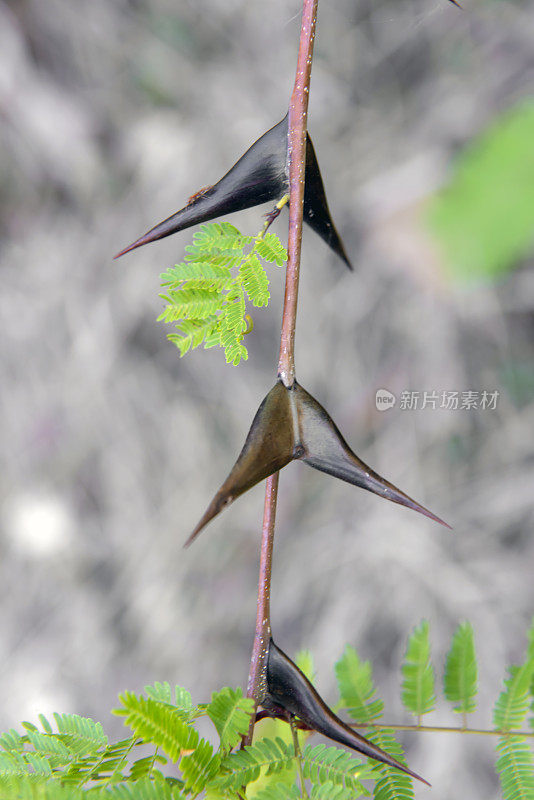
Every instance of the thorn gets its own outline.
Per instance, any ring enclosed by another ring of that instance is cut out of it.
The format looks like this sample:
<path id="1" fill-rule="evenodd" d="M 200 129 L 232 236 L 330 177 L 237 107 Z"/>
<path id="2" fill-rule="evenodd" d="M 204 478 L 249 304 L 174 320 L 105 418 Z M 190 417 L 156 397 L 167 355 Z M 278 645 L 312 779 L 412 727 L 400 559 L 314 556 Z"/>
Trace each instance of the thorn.
<path id="1" fill-rule="evenodd" d="M 418 512 L 448 528 L 448 524 L 375 472 L 352 451 L 326 410 L 295 381 L 289 389 L 279 380 L 263 400 L 255 416 L 241 452 L 231 471 L 190 536 L 185 546 L 189 546 L 206 524 L 243 493 L 294 460 L 300 460 L 314 468 Z"/>
<path id="2" fill-rule="evenodd" d="M 279 202 L 280 207 L 285 204 L 283 200 L 289 189 L 287 166 L 288 116 L 268 131 L 253 144 L 222 178 L 212 186 L 204 187 L 192 195 L 185 206 L 115 255 L 115 260 L 136 248 L 213 219 L 275 200 Z M 308 135 L 306 155 L 306 184 L 304 202 L 304 220 L 347 265 L 352 269 L 343 245 L 330 214 L 320 170 L 311 140 Z"/>
<path id="3" fill-rule="evenodd" d="M 266 673 L 267 693 L 261 704 L 264 708 L 272 708 L 275 715 L 280 716 L 280 709 L 284 709 L 305 724 L 306 728 L 311 729 L 370 758 L 396 768 L 429 786 L 426 780 L 370 741 L 356 732 L 345 723 L 330 709 L 298 666 L 270 639 Z"/>

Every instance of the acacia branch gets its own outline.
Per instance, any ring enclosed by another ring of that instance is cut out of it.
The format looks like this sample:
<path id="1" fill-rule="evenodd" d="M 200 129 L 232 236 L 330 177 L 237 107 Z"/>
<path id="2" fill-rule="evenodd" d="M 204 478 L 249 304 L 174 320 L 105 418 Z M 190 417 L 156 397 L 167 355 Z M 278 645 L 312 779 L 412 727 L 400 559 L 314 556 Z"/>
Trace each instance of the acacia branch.
<path id="1" fill-rule="evenodd" d="M 318 0 L 303 0 L 301 31 L 295 83 L 289 109 L 288 149 L 289 167 L 289 213 L 288 258 L 286 269 L 286 281 L 282 321 L 278 373 L 285 386 L 290 387 L 295 380 L 294 346 L 302 233 L 307 129 L 307 112 Z M 256 627 L 248 681 L 247 696 L 253 698 L 257 706 L 265 696 L 266 661 L 271 632 L 270 625 L 270 593 L 272 558 L 279 473 L 274 473 L 266 482 L 257 607 Z M 243 740 L 243 745 L 251 743 L 254 724 L 252 720 L 247 736 Z"/>
<path id="2" fill-rule="evenodd" d="M 278 373 L 285 386 L 290 388 L 295 380 L 294 349 L 302 234 L 305 175 L 308 103 L 318 0 L 304 0 L 296 77 L 289 108 L 288 145 L 289 163 L 289 219 L 288 254 Z"/>
<path id="3" fill-rule="evenodd" d="M 266 479 L 266 485 L 260 559 L 256 623 L 254 642 L 251 657 L 247 690 L 247 697 L 254 699 L 256 705 L 260 704 L 266 693 L 265 679 L 269 644 L 271 635 L 270 616 L 270 596 L 273 546 L 279 475 L 279 471 Z M 247 735 L 243 740 L 243 745 L 251 743 L 255 719 L 253 714 Z"/>

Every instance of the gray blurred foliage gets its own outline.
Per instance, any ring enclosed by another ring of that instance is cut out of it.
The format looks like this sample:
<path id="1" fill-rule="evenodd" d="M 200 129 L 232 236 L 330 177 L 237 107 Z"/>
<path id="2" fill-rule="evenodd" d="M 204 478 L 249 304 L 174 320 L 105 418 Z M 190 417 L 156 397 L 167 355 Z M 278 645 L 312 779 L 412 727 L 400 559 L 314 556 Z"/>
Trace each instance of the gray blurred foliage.
<path id="1" fill-rule="evenodd" d="M 221 176 L 248 145 L 284 115 L 293 80 L 300 9 L 299 0 L 4 0 L 0 2 L 1 416 L 1 728 L 55 710 L 93 715 L 118 734 L 121 722 L 107 716 L 120 690 L 166 679 L 188 686 L 198 702 L 223 684 L 245 684 L 252 641 L 263 489 L 256 487 L 210 525 L 188 552 L 181 546 L 235 460 L 260 399 L 275 381 L 283 274 L 273 272 L 273 299 L 247 339 L 251 359 L 237 369 L 225 366 L 221 351 L 195 352 L 180 360 L 159 322 L 158 274 L 181 257 L 189 231 L 112 262 L 112 254 L 184 203 L 190 194 Z M 357 271 L 351 276 L 311 231 L 305 232 L 297 343 L 298 380 L 325 406 L 362 459 L 455 526 L 452 533 L 419 516 L 294 463 L 282 473 L 272 597 L 273 628 L 279 645 L 291 654 L 304 645 L 315 654 L 319 690 L 335 703 L 333 664 L 348 641 L 371 661 L 391 720 L 402 721 L 398 671 L 407 634 L 424 617 L 430 620 L 436 662 L 440 664 L 458 621 L 471 619 L 481 660 L 480 707 L 473 724 L 487 726 L 506 663 L 523 658 L 524 634 L 534 608 L 532 502 L 534 280 L 528 258 L 497 283 L 466 289 L 451 282 L 423 220 L 427 201 L 447 180 L 456 155 L 501 112 L 532 93 L 534 74 L 534 1 L 466 0 L 463 13 L 443 0 L 321 0 L 309 119 L 333 214 Z M 497 798 L 491 741 L 443 735 L 405 736 L 410 763 L 433 782 L 435 797 Z M 500 391 L 497 410 L 375 410 L 375 391 L 381 387 L 393 391 Z M 262 208 L 231 219 L 251 234 L 260 228 Z M 450 725 L 452 715 L 440 705 L 431 721 Z M 284 237 L 287 215 L 274 228 Z"/>

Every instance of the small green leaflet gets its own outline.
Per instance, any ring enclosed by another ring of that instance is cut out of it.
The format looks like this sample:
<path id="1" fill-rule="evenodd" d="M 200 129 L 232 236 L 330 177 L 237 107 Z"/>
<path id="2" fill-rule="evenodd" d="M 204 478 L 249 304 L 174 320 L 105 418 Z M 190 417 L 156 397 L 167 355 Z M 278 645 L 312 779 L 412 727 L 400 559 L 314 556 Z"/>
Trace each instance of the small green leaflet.
<path id="1" fill-rule="evenodd" d="M 498 758 L 496 764 L 496 770 L 499 775 L 501 783 L 503 800 L 534 800 L 534 768 L 530 744 L 524 736 L 508 736 L 500 738 L 497 747 Z"/>
<path id="2" fill-rule="evenodd" d="M 118 696 L 123 708 L 116 709 L 114 713 L 125 717 L 125 724 L 131 728 L 136 736 L 147 742 L 151 742 L 163 750 L 173 762 L 177 762 L 183 754 L 192 752 L 199 745 L 199 736 L 196 730 L 188 726 L 172 706 L 167 703 L 141 696 L 129 691 L 125 692 Z"/>
<path id="3" fill-rule="evenodd" d="M 336 663 L 335 668 L 340 695 L 341 704 L 347 708 L 351 716 L 356 722 L 373 723 L 382 717 L 384 706 L 382 700 L 376 697 L 372 676 L 372 669 L 370 663 L 361 661 L 355 649 L 347 646 L 341 659 Z M 379 762 L 371 762 L 373 765 L 370 773 L 376 782 L 373 794 L 374 800 L 414 800 L 412 781 L 409 776 L 390 766 Z M 373 730 L 369 728 L 365 730 L 365 737 L 403 763 L 406 763 L 402 748 L 395 738 L 392 731 L 387 729 Z"/>
<path id="4" fill-rule="evenodd" d="M 428 621 L 424 620 L 414 631 L 409 639 L 404 663 L 402 667 L 403 680 L 402 689 L 402 702 L 407 709 L 419 717 L 429 712 L 434 708 L 436 700 L 435 693 L 434 671 L 430 659 L 429 626 Z"/>
<path id="5" fill-rule="evenodd" d="M 242 736 L 247 733 L 250 723 L 251 717 L 255 710 L 254 701 L 249 698 L 244 698 L 241 688 L 233 689 L 227 687 L 218 692 L 213 692 L 210 704 L 206 707 L 206 712 L 215 726 L 220 738 L 220 748 L 221 752 L 227 753 L 238 744 Z"/>
<path id="6" fill-rule="evenodd" d="M 308 649 L 303 649 L 296 654 L 295 662 L 297 665 L 311 682 L 313 683 L 315 678 L 315 671 L 313 655 Z"/>
<path id="7" fill-rule="evenodd" d="M 522 666 L 509 666 L 509 677 L 504 680 L 505 688 L 499 696 L 494 709 L 494 724 L 496 729 L 506 731 L 520 727 L 524 720 L 529 707 L 531 682 L 534 671 L 534 658 L 529 658 Z"/>
<path id="8" fill-rule="evenodd" d="M 466 622 L 459 625 L 453 636 L 451 647 L 446 657 L 444 679 L 444 693 L 447 700 L 454 704 L 454 712 L 466 714 L 474 711 L 476 707 L 477 681 L 477 666 L 473 630 L 470 623 Z"/>
<path id="9" fill-rule="evenodd" d="M 362 722 L 370 723 L 382 716 L 384 708 L 383 700 L 375 697 L 375 690 L 372 677 L 372 670 L 370 662 L 361 661 L 355 649 L 347 645 L 342 658 L 334 665 L 341 698 L 342 705 L 346 707 L 353 719 Z"/>
<path id="10" fill-rule="evenodd" d="M 235 792 L 243 786 L 256 780 L 260 774 L 260 770 L 264 768 L 267 774 L 277 773 L 291 764 L 294 757 L 293 747 L 284 742 L 279 738 L 273 739 L 261 739 L 256 743 L 229 755 L 221 762 L 221 774 L 217 779 L 218 788 Z"/>
<path id="11" fill-rule="evenodd" d="M 235 365 L 248 358 L 248 352 L 242 340 L 251 327 L 252 320 L 246 309 L 247 300 L 255 307 L 267 306 L 270 298 L 269 281 L 262 261 L 282 266 L 287 259 L 287 253 L 277 236 L 271 233 L 260 234 L 256 237 L 246 236 L 228 222 L 205 224 L 195 233 L 192 244 L 186 248 L 184 261 L 167 270 L 161 277 L 163 291 L 160 297 L 168 304 L 157 319 L 174 326 L 175 332 L 168 334 L 169 340 L 175 343 L 181 355 L 201 345 L 206 349 L 220 345 L 225 351 L 226 361 Z"/>
<path id="12" fill-rule="evenodd" d="M 501 781 L 503 800 L 534 800 L 534 766 L 530 744 L 525 736 L 503 736 L 498 740 L 496 769 Z M 495 728 L 502 731 L 521 729 L 530 706 L 532 681 L 534 673 L 534 654 L 532 646 L 532 628 L 531 628 L 526 660 L 522 665 L 509 667 L 509 677 L 504 680 L 504 690 L 500 693 L 494 708 L 494 720 Z"/>

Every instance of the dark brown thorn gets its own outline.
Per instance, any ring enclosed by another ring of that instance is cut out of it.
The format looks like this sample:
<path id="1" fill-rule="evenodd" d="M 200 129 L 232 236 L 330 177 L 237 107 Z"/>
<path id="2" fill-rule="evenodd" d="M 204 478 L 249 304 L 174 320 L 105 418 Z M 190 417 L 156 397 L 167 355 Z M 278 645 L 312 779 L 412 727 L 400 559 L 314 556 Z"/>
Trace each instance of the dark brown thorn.
<path id="1" fill-rule="evenodd" d="M 265 398 L 256 413 L 242 450 L 229 475 L 213 499 L 184 546 L 188 547 L 204 527 L 209 522 L 243 493 L 293 460 L 300 460 L 318 470 L 420 513 L 445 527 L 451 528 L 447 523 L 374 471 L 353 452 L 324 408 L 294 380 L 292 388 L 287 388 L 279 380 Z"/>
<path id="2" fill-rule="evenodd" d="M 294 458 L 294 428 L 289 394 L 281 383 L 277 382 L 262 402 L 255 416 L 241 452 L 229 475 L 215 496 L 185 544 L 189 546 L 207 523 L 244 492 L 282 468 Z"/>
<path id="3" fill-rule="evenodd" d="M 253 144 L 222 178 L 214 185 L 204 187 L 192 195 L 185 206 L 116 254 L 114 258 L 118 258 L 137 248 L 186 229 L 232 213 L 273 201 L 284 197 L 288 190 L 287 158 L 288 136 L 288 116 L 268 131 Z M 311 140 L 307 138 L 306 185 L 304 200 L 304 219 L 326 243 L 350 267 L 342 242 L 336 230 L 328 208 L 323 182 Z"/>
<path id="4" fill-rule="evenodd" d="M 304 674 L 290 658 L 277 647 L 271 638 L 267 670 L 267 695 L 261 706 L 265 708 L 272 708 L 276 711 L 281 708 L 298 718 L 315 731 L 372 759 L 396 768 L 427 785 L 431 785 L 426 780 L 370 741 L 358 734 L 338 717 L 326 704 Z"/>
<path id="5" fill-rule="evenodd" d="M 327 411 L 307 392 L 295 381 L 291 393 L 293 398 L 294 410 L 298 420 L 298 443 L 301 448 L 300 459 L 314 468 L 416 511 L 445 526 L 451 527 L 437 516 L 410 497 L 370 468 L 352 451 Z"/>

